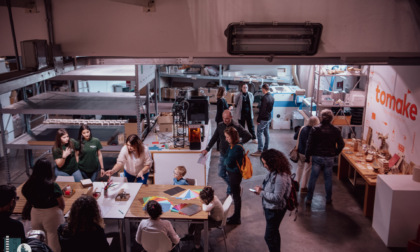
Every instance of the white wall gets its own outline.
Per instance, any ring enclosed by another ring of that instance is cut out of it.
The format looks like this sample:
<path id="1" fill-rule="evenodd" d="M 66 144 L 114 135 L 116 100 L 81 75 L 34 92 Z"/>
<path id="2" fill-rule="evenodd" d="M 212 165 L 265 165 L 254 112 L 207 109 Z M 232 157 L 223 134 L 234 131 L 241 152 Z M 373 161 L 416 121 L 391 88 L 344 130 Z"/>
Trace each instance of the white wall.
<path id="1" fill-rule="evenodd" d="M 370 73 L 369 92 L 368 92 L 364 134 L 364 139 L 370 126 L 373 130 L 372 138 L 376 147 L 381 145 L 376 133 L 389 134 L 387 142 L 389 145 L 389 150 L 391 154 L 402 152 L 406 156 L 405 161 L 412 162 L 420 165 L 420 113 L 419 109 L 420 103 L 420 87 L 419 83 L 420 77 L 420 66 L 371 66 Z M 390 109 L 389 102 L 385 98 L 385 93 L 394 96 L 397 102 L 397 106 L 393 110 L 393 102 Z"/>
<path id="2" fill-rule="evenodd" d="M 116 56 L 139 57 L 227 57 L 227 42 L 224 31 L 230 23 L 243 21 L 248 22 L 318 22 L 324 25 L 318 56 L 329 57 L 345 57 L 350 54 L 368 57 L 370 53 L 378 53 L 388 57 L 393 53 L 420 53 L 420 29 L 416 24 L 409 1 L 379 0 L 355 0 L 349 1 L 321 0 L 317 1 L 309 0 L 282 1 L 274 0 L 199 0 L 156 0 L 156 12 L 145 13 L 142 7 L 108 0 L 61 0 L 52 2 L 56 43 L 60 44 L 66 56 Z M 47 32 L 44 9 L 42 0 L 36 0 L 39 13 L 27 13 L 21 8 L 13 8 L 13 12 L 18 42 L 29 39 L 47 39 Z M 7 7 L 0 7 L 0 55 L 14 55 L 7 11 Z"/>

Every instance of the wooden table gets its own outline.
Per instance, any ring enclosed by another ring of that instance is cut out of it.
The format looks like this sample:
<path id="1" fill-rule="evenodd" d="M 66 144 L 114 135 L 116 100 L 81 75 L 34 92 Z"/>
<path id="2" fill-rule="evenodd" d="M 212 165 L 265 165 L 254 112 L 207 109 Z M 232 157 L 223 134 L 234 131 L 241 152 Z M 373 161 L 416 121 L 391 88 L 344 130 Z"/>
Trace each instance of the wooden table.
<path id="1" fill-rule="evenodd" d="M 174 205 L 182 203 L 191 203 L 196 204 L 202 206 L 198 198 L 187 200 L 177 199 L 175 198 L 186 191 L 183 191 L 179 193 L 172 196 L 163 192 L 177 186 L 171 185 L 157 185 L 153 184 L 151 185 L 143 185 L 137 195 L 129 210 L 125 216 L 126 244 L 126 251 L 130 251 L 131 247 L 130 232 L 130 222 L 137 222 L 143 219 L 149 218 L 148 214 L 143 209 L 143 198 L 153 196 L 165 197 Z M 179 221 L 184 221 L 202 223 L 204 224 L 204 251 L 208 252 L 208 213 L 203 211 L 191 216 L 184 215 L 169 211 L 168 212 L 164 212 L 161 216 L 162 219 L 169 219 Z M 184 189 L 202 189 L 202 186 L 178 186 Z"/>
<path id="2" fill-rule="evenodd" d="M 83 188 L 80 182 L 55 182 L 61 187 L 59 188 L 63 188 L 69 185 L 70 185 L 72 189 L 75 189 L 75 194 L 71 197 L 70 198 L 64 197 L 65 209 L 64 207 L 63 214 L 65 215 L 68 213 L 74 201 L 80 197 L 81 195 L 86 193 L 89 188 Z M 23 209 L 26 203 L 26 199 L 23 195 L 21 191 L 24 184 L 23 182 L 17 189 L 17 195 L 19 198 L 19 200 L 17 200 L 15 210 L 14 208 L 13 214 L 22 214 Z"/>
<path id="3" fill-rule="evenodd" d="M 373 215 L 374 200 L 375 196 L 376 181 L 378 173 L 375 173 L 372 167 L 372 163 L 366 162 L 364 152 L 363 154 L 359 148 L 359 152 L 354 152 L 353 148 L 350 144 L 351 140 L 345 139 L 346 146 L 343 150 L 339 156 L 338 164 L 338 168 L 337 175 L 339 180 L 348 179 L 354 186 L 356 183 L 357 175 L 360 175 L 364 179 L 365 183 L 365 191 L 363 207 L 363 211 L 364 215 L 368 217 L 372 217 Z"/>

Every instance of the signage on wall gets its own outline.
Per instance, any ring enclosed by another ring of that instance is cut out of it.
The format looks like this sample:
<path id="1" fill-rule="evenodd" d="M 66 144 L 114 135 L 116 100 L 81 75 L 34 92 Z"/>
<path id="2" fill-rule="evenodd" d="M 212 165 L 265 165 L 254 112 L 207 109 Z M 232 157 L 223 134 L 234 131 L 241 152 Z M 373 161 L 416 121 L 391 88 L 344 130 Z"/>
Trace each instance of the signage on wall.
<path id="1" fill-rule="evenodd" d="M 395 96 L 380 89 L 378 84 L 376 90 L 376 102 L 391 110 L 396 112 L 396 113 L 411 119 L 411 120 L 415 121 L 418 111 L 416 104 L 408 102 L 407 95 L 411 94 L 411 91 L 409 90 L 404 94 L 404 98 L 403 99 L 395 97 Z"/>

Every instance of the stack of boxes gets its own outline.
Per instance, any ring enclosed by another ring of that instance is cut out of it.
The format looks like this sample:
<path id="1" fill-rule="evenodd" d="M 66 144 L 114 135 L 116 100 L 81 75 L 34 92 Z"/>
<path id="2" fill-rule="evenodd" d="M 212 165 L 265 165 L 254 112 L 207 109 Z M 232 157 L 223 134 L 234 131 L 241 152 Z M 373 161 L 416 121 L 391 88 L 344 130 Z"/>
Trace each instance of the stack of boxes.
<path id="1" fill-rule="evenodd" d="M 172 113 L 168 112 L 162 112 L 160 116 L 158 118 L 159 131 L 162 132 L 173 132 L 173 117 Z"/>

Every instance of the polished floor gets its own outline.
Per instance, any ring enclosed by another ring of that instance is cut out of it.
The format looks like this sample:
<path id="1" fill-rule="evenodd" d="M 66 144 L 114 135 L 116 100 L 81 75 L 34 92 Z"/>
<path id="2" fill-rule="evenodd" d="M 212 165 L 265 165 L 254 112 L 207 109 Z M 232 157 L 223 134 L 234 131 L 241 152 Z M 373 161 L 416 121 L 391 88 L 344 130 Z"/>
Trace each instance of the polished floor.
<path id="1" fill-rule="evenodd" d="M 307 207 L 304 203 L 304 195 L 300 195 L 300 205 L 297 220 L 294 222 L 294 216 L 289 216 L 289 211 L 285 216 L 280 227 L 282 251 L 316 252 L 333 251 L 347 252 L 360 251 L 373 251 L 377 252 L 396 251 L 405 251 L 405 249 L 387 248 L 372 227 L 372 220 L 363 216 L 362 207 L 363 183 L 355 187 L 344 181 L 338 181 L 335 175 L 333 179 L 333 204 L 327 207 L 325 203 L 323 178 L 321 174 L 316 186 L 312 205 Z M 254 176 L 248 180 L 243 180 L 242 185 L 244 189 L 242 197 L 242 224 L 237 226 L 226 226 L 228 251 L 246 252 L 251 251 L 268 251 L 264 238 L 265 220 L 262 208 L 261 198 L 248 191 L 248 188 L 261 184 L 267 172 L 257 157 L 251 157 L 254 169 Z M 17 151 L 12 150 L 9 156 L 11 171 L 12 184 L 17 186 L 26 181 L 27 177 L 25 173 L 23 150 Z M 270 130 L 270 148 L 275 148 L 286 153 L 295 145 L 292 130 Z M 217 175 L 217 166 L 219 154 L 214 147 L 212 154 L 211 165 L 209 175 L 209 185 L 212 185 L 222 202 L 226 196 L 226 185 Z M 219 229 L 210 232 L 210 246 L 212 251 L 225 251 L 222 233 Z M 7 183 L 7 175 L 4 165 L 4 159 L 2 157 L 0 171 L 0 184 Z M 185 224 L 175 224 L 176 229 L 181 237 L 186 233 L 187 228 Z M 258 148 L 256 144 L 249 143 L 244 146 L 252 153 Z M 182 251 L 191 251 L 192 244 L 187 242 L 183 246 Z M 214 118 L 214 110 L 212 110 L 209 118 Z M 138 247 L 134 245 L 132 251 L 137 251 Z M 213 130 L 216 124 L 212 121 Z M 293 164 L 293 169 L 296 170 L 296 164 Z M 43 154 L 37 151 L 36 155 Z M 47 153 L 45 155 L 50 157 L 51 155 Z M 113 229 L 112 224 L 108 228 Z"/>

